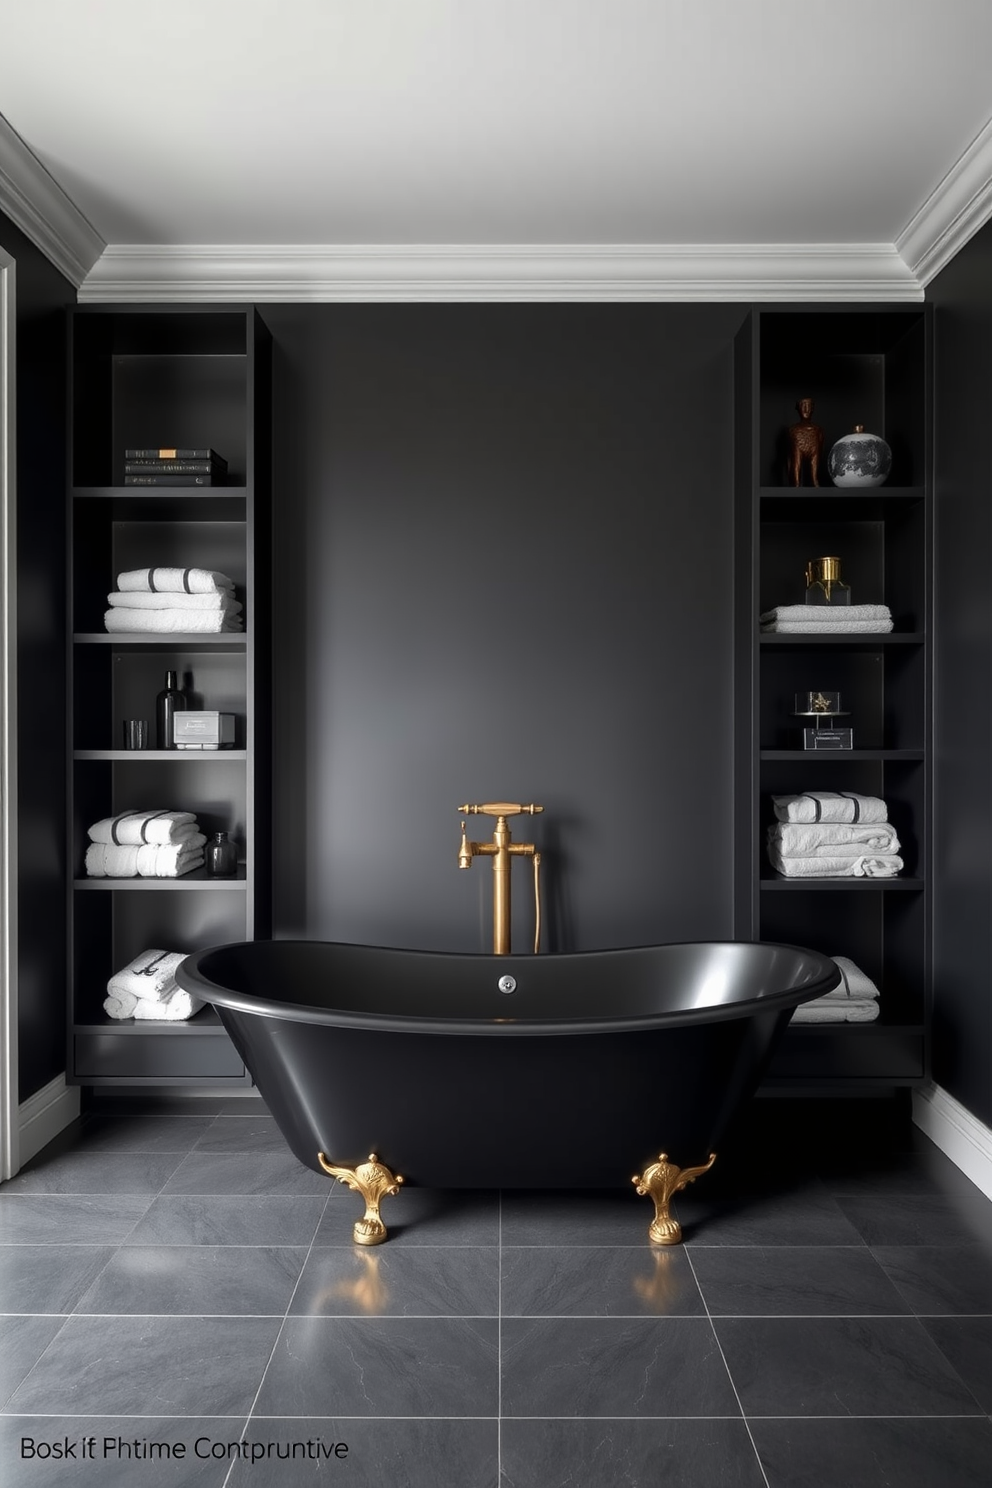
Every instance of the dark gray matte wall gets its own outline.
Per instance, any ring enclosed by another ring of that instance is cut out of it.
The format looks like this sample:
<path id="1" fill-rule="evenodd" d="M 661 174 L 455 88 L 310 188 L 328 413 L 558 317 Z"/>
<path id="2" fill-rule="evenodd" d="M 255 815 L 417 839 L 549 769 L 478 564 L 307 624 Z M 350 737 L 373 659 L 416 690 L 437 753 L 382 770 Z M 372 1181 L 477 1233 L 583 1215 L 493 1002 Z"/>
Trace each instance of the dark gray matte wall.
<path id="1" fill-rule="evenodd" d="M 985 1124 L 992 1124 L 992 758 L 992 582 L 992 451 L 989 408 L 992 383 L 992 228 L 980 231 L 930 285 L 926 297 L 934 303 L 935 371 L 935 715 L 934 1014 L 933 1071 L 935 1080 Z"/>
<path id="2" fill-rule="evenodd" d="M 24 1101 L 65 1069 L 65 914 L 66 910 L 64 749 L 65 725 L 65 451 L 64 307 L 76 299 L 71 285 L 4 215 L 0 213 L 0 245 L 15 259 L 16 301 L 18 680 L 18 966 L 19 1098 Z"/>
<path id="3" fill-rule="evenodd" d="M 488 949 L 492 870 L 486 862 L 458 872 L 459 803 L 504 799 L 540 802 L 544 817 L 517 819 L 515 837 L 539 843 L 546 861 L 548 949 L 563 950 L 733 935 L 732 800 L 733 339 L 745 307 L 556 305 L 263 306 L 275 343 L 275 933 L 453 950 Z M 525 863 L 513 872 L 519 951 L 529 950 L 531 881 Z M 474 817 L 469 835 L 489 837 L 494 823 Z"/>

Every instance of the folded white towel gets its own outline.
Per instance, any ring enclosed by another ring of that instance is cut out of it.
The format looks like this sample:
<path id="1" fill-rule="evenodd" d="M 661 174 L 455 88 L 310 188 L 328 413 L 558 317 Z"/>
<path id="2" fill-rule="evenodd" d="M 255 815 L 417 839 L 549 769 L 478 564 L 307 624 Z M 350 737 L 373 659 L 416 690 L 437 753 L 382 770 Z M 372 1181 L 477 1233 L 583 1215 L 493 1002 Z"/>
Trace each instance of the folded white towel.
<path id="1" fill-rule="evenodd" d="M 184 843 L 153 846 L 117 846 L 98 843 L 91 844 L 86 853 L 85 866 L 87 875 L 95 877 L 180 877 L 202 865 L 204 861 L 203 846 L 206 840 L 204 834 L 198 834 Z"/>
<path id="2" fill-rule="evenodd" d="M 195 593 L 191 594 L 158 592 L 153 593 L 113 591 L 107 595 L 110 606 L 152 610 L 172 608 L 187 610 L 222 610 L 229 613 L 239 613 L 243 607 L 229 592 Z"/>
<path id="3" fill-rule="evenodd" d="M 769 844 L 768 855 L 773 867 L 785 877 L 885 877 L 897 875 L 904 865 L 902 858 L 896 854 L 848 855 L 811 857 L 807 856 L 785 857 Z"/>
<path id="4" fill-rule="evenodd" d="M 867 999 L 876 999 L 880 996 L 878 986 L 852 960 L 843 956 L 831 957 L 840 970 L 843 978 L 842 986 L 826 997 L 843 996 L 856 1000 Z"/>
<path id="5" fill-rule="evenodd" d="M 762 633 L 799 634 L 849 633 L 854 634 L 864 634 L 885 633 L 893 630 L 893 621 L 858 621 L 846 620 L 831 624 L 797 621 L 783 621 L 761 626 Z"/>
<path id="6" fill-rule="evenodd" d="M 829 626 L 855 622 L 891 621 L 891 610 L 885 604 L 823 605 L 791 604 L 778 606 L 760 614 L 759 621 L 763 625 L 785 622 L 810 623 L 820 621 Z"/>
<path id="7" fill-rule="evenodd" d="M 185 957 L 185 952 L 172 953 L 154 949 L 144 951 L 125 967 L 112 975 L 107 984 L 107 990 L 110 995 L 122 997 L 126 994 L 142 1000 L 161 1000 L 176 990 L 175 970 Z"/>
<path id="8" fill-rule="evenodd" d="M 199 998 L 177 987 L 167 998 L 161 1000 L 149 999 L 139 999 L 128 993 L 108 995 L 103 1004 L 104 1009 L 110 1017 L 117 1019 L 134 1018 L 140 1020 L 184 1021 L 200 1010 L 205 1005 Z"/>
<path id="9" fill-rule="evenodd" d="M 843 1003 L 828 1003 L 824 1000 L 814 999 L 807 1003 L 799 1005 L 795 1010 L 790 1021 L 794 1023 L 821 1023 L 868 1022 L 877 1019 L 879 1015 L 879 1003 L 873 999 L 848 999 Z"/>
<path id="10" fill-rule="evenodd" d="M 178 988 L 165 1001 L 138 1000 L 131 1015 L 138 1020 L 184 1021 L 192 1016 L 205 1005 L 201 999 L 183 989 Z"/>
<path id="11" fill-rule="evenodd" d="M 129 607 L 113 607 L 105 612 L 104 620 L 106 631 L 113 633 L 145 632 L 154 633 L 226 633 L 243 631 L 241 616 L 224 610 L 190 611 L 173 608 L 146 610 Z"/>
<path id="12" fill-rule="evenodd" d="M 774 795 L 772 799 L 776 816 L 780 821 L 799 822 L 864 822 L 869 823 L 886 822 L 888 818 L 887 805 L 883 799 L 851 792 L 812 791 L 796 795 Z"/>
<path id="13" fill-rule="evenodd" d="M 117 845 L 174 844 L 188 840 L 199 831 L 194 813 L 166 810 L 153 811 L 149 810 L 123 813 L 102 819 L 87 829 L 91 842 Z"/>
<path id="14" fill-rule="evenodd" d="M 226 590 L 233 593 L 235 585 L 232 579 L 222 572 L 205 570 L 198 568 L 157 567 L 124 572 L 118 575 L 117 586 L 119 591 L 132 591 L 186 593 L 209 593 Z"/>
<path id="15" fill-rule="evenodd" d="M 836 856 L 839 849 L 856 853 L 876 852 L 883 853 L 895 853 L 900 851 L 900 844 L 894 828 L 887 823 L 777 823 L 767 829 L 767 842 L 785 856 Z"/>

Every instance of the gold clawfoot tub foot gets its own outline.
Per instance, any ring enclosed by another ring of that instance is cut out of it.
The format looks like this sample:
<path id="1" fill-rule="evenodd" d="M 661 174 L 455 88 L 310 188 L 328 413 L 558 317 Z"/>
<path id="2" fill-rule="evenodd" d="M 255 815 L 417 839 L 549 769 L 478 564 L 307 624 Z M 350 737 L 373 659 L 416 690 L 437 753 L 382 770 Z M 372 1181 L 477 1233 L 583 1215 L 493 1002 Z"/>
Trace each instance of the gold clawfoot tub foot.
<path id="1" fill-rule="evenodd" d="M 711 1168 L 717 1156 L 712 1152 L 707 1163 L 696 1167 L 681 1169 L 668 1161 L 666 1153 L 661 1153 L 657 1161 L 649 1166 L 642 1175 L 634 1175 L 632 1180 L 639 1195 L 650 1194 L 655 1204 L 655 1216 L 649 1228 L 649 1238 L 656 1245 L 672 1245 L 680 1243 L 682 1236 L 681 1226 L 669 1213 L 669 1203 L 673 1195 L 686 1187 L 688 1183 Z"/>
<path id="2" fill-rule="evenodd" d="M 382 1243 L 387 1237 L 387 1230 L 380 1217 L 379 1206 L 384 1196 L 397 1194 L 404 1180 L 401 1175 L 395 1175 L 379 1161 L 375 1152 L 369 1155 L 368 1161 L 351 1168 L 329 1163 L 322 1152 L 317 1152 L 318 1160 L 323 1170 L 361 1195 L 366 1205 L 365 1215 L 354 1225 L 353 1236 L 355 1243 L 368 1246 Z"/>

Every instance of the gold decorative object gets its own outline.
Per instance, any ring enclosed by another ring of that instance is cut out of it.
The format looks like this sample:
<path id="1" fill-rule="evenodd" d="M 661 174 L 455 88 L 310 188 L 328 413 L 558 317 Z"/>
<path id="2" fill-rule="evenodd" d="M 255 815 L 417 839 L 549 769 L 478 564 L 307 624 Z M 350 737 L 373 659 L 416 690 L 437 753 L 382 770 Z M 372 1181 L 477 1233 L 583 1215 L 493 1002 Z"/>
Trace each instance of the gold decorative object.
<path id="1" fill-rule="evenodd" d="M 824 430 L 811 421 L 814 404 L 812 398 L 804 397 L 797 402 L 796 407 L 801 419 L 788 429 L 789 451 L 788 468 L 789 482 L 796 487 L 802 486 L 803 463 L 808 463 L 813 487 L 818 487 L 819 463 L 824 443 Z"/>
<path id="2" fill-rule="evenodd" d="M 841 577 L 840 560 L 836 555 L 808 560 L 805 576 L 807 589 L 805 599 L 807 604 L 850 604 L 850 587 Z"/>
<path id="3" fill-rule="evenodd" d="M 353 1236 L 355 1243 L 368 1246 L 382 1243 L 387 1237 L 387 1230 L 380 1217 L 379 1206 L 383 1197 L 397 1194 L 404 1180 L 401 1175 L 395 1175 L 381 1163 L 375 1153 L 369 1155 L 368 1161 L 351 1168 L 330 1163 L 322 1152 L 317 1152 L 318 1160 L 323 1170 L 361 1195 L 366 1205 L 365 1215 L 354 1225 Z"/>
<path id="4" fill-rule="evenodd" d="M 655 1204 L 655 1216 L 649 1228 L 649 1236 L 652 1242 L 659 1245 L 673 1245 L 681 1242 L 682 1234 L 680 1223 L 671 1217 L 668 1204 L 675 1193 L 685 1188 L 687 1184 L 711 1168 L 716 1159 L 716 1153 L 711 1153 L 706 1164 L 691 1168 L 681 1169 L 668 1161 L 667 1154 L 662 1151 L 657 1161 L 649 1166 L 642 1175 L 634 1175 L 632 1179 L 638 1195 L 650 1194 Z"/>
<path id="5" fill-rule="evenodd" d="M 467 814 L 486 814 L 497 818 L 492 842 L 468 841 L 466 834 L 466 823 L 462 821 L 462 835 L 457 864 L 462 869 L 471 868 L 473 856 L 491 856 L 493 860 L 493 949 L 495 955 L 508 955 L 511 948 L 511 860 L 514 855 L 532 857 L 534 870 L 535 914 L 534 954 L 538 954 L 541 928 L 541 906 L 539 872 L 541 856 L 532 843 L 513 843 L 506 819 L 510 815 L 525 814 L 534 815 L 543 812 L 543 806 L 499 802 L 495 803 L 462 805 L 457 810 Z"/>

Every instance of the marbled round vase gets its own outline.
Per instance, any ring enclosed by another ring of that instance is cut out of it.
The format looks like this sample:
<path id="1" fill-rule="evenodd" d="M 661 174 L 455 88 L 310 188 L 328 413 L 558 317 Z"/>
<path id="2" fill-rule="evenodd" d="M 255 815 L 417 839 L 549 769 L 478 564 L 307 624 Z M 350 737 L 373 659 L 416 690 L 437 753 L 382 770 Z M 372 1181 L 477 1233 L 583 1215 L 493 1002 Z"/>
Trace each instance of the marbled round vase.
<path id="1" fill-rule="evenodd" d="M 857 425 L 852 433 L 844 436 L 831 447 L 827 461 L 827 472 L 836 487 L 864 490 L 879 486 L 886 480 L 891 470 L 892 456 L 890 447 L 880 436 L 866 432 L 862 425 Z"/>

